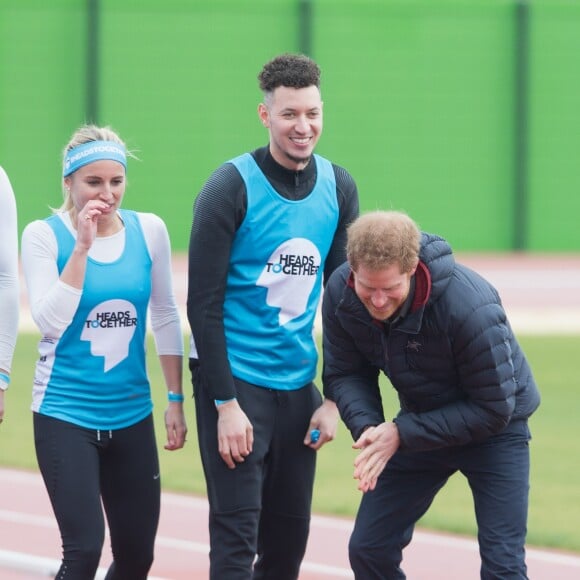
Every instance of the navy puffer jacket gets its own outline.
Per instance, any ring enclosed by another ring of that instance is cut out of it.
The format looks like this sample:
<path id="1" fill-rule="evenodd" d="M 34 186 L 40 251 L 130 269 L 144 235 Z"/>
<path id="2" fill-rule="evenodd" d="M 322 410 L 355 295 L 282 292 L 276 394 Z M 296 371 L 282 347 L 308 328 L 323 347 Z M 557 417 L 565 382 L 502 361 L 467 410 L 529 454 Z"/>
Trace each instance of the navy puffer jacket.
<path id="1" fill-rule="evenodd" d="M 436 235 L 422 234 L 420 262 L 415 275 L 415 290 L 411 309 L 405 317 L 389 326 L 373 319 L 355 294 L 349 264 L 345 263 L 334 272 L 326 286 L 322 304 L 324 359 L 323 382 L 325 396 L 336 402 L 343 420 L 356 441 L 366 426 L 379 424 L 385 421 L 378 381 L 380 371 L 384 372 L 398 393 L 401 408 L 394 420 L 398 427 L 402 449 L 417 451 L 464 444 L 485 439 L 501 431 L 511 420 L 528 418 L 540 404 L 540 396 L 529 365 L 513 333 L 496 289 L 476 272 L 456 262 L 446 241 Z"/>

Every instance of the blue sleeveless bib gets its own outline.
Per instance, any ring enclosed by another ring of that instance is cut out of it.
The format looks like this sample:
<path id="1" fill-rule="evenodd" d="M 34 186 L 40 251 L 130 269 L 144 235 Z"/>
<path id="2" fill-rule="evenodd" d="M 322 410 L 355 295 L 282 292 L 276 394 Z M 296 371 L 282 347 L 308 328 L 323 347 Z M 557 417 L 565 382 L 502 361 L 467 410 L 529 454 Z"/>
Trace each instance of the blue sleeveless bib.
<path id="1" fill-rule="evenodd" d="M 81 300 L 72 322 L 59 339 L 44 336 L 39 343 L 40 358 L 37 362 L 33 395 L 33 408 L 43 414 L 91 429 L 117 429 L 133 425 L 147 416 L 153 410 L 145 359 L 146 317 L 151 288 L 151 260 L 137 214 L 133 211 L 119 210 L 125 228 L 125 247 L 119 259 L 105 264 L 88 257 L 85 280 Z M 76 241 L 59 216 L 52 216 L 46 220 L 55 233 L 58 246 L 57 266 L 60 273 L 67 263 Z"/>
<path id="2" fill-rule="evenodd" d="M 250 154 L 245 154 L 232 160 L 245 182 L 247 194 L 247 213 L 235 237 L 231 255 L 224 306 L 224 320 L 229 361 L 234 376 L 256 385 L 281 390 L 298 389 L 315 378 L 318 355 L 313 334 L 313 326 L 321 291 L 324 264 L 335 234 L 339 213 L 334 172 L 330 162 L 316 154 L 313 159 L 317 167 L 317 181 L 313 190 L 307 198 L 297 201 L 289 200 L 279 195 L 268 181 Z"/>

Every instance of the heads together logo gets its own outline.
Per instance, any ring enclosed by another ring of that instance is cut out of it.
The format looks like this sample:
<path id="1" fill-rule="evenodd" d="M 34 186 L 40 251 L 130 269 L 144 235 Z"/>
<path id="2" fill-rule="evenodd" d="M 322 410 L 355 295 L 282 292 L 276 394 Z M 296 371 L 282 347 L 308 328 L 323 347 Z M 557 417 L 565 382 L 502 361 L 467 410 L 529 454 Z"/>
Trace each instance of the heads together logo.
<path id="1" fill-rule="evenodd" d="M 271 255 L 256 284 L 268 288 L 266 302 L 270 307 L 280 308 L 279 317 L 280 326 L 284 325 L 303 314 L 306 310 L 308 301 L 317 278 L 321 262 L 319 250 L 310 240 L 303 238 L 293 238 L 282 243 Z"/>
<path id="2" fill-rule="evenodd" d="M 104 356 L 104 372 L 109 371 L 125 359 L 128 355 L 130 342 L 134 334 L 137 323 L 137 313 L 134 305 L 126 300 L 115 299 L 107 301 L 101 303 L 92 310 L 86 320 L 80 339 L 91 343 L 90 348 L 92 356 Z"/>

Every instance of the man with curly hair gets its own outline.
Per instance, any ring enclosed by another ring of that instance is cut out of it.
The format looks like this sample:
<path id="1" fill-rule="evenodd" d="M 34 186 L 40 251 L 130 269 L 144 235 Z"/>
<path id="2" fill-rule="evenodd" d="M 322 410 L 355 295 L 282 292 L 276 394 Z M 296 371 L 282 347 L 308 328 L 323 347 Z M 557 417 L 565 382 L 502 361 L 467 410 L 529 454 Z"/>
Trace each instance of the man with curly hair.
<path id="1" fill-rule="evenodd" d="M 317 351 L 313 335 L 313 326 L 322 286 L 333 270 L 345 259 L 346 226 L 358 216 L 358 194 L 354 180 L 346 170 L 313 153 L 323 127 L 319 66 L 304 55 L 283 54 L 268 62 L 258 76 L 264 100 L 258 106 L 259 120 L 269 132 L 269 144 L 224 163 L 211 175 L 195 201 L 189 251 L 188 316 L 192 331 L 190 362 L 195 401 L 198 435 L 210 506 L 210 578 L 217 580 L 257 579 L 296 580 L 307 544 L 317 449 L 335 437 L 338 416 L 335 404 L 323 400 L 314 382 L 317 365 Z"/>

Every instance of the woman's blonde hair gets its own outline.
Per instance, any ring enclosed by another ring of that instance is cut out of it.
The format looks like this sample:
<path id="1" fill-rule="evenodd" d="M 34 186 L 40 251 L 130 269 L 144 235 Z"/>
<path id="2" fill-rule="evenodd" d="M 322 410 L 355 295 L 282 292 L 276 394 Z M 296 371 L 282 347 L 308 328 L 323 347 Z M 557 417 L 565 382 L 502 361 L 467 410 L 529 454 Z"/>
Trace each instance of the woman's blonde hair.
<path id="1" fill-rule="evenodd" d="M 76 130 L 65 147 L 63 153 L 63 168 L 66 159 L 67 153 L 74 148 L 89 142 L 96 141 L 110 141 L 125 146 L 125 144 L 114 130 L 108 126 L 100 127 L 93 124 L 88 124 L 80 127 Z M 64 201 L 62 206 L 54 211 L 57 212 L 63 212 L 70 211 L 74 206 L 69 189 L 63 186 L 63 195 Z M 126 156 L 136 157 L 128 151 Z"/>

